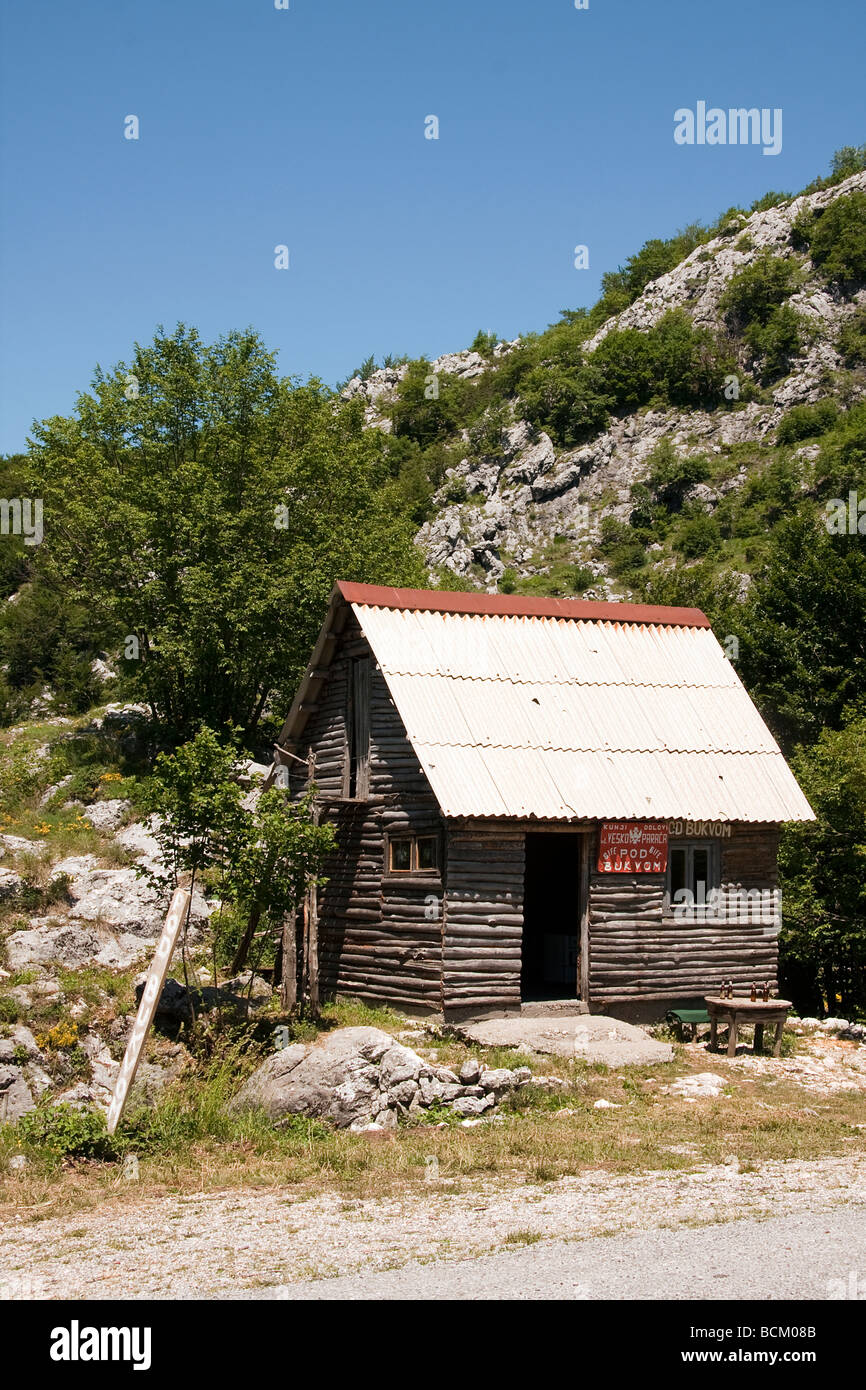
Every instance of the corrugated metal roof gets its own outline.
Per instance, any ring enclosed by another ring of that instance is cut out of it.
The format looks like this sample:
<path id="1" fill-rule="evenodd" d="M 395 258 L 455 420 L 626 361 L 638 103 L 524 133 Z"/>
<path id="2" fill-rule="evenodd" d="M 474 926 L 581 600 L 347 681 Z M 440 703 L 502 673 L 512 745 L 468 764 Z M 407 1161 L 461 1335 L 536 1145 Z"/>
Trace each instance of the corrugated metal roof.
<path id="1" fill-rule="evenodd" d="M 444 813 L 449 816 L 572 819 L 676 818 L 770 822 L 813 819 L 813 815 L 779 749 L 711 630 L 704 626 L 672 626 L 659 623 L 417 609 L 352 602 L 353 609 L 369 641 L 408 734 Z"/>

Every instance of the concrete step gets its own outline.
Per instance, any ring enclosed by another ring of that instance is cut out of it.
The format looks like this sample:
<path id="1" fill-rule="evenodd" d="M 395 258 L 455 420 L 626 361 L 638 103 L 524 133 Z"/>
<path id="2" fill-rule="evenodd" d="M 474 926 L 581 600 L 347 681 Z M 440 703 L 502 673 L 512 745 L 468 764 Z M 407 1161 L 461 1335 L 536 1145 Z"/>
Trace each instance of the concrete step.
<path id="1" fill-rule="evenodd" d="M 589 1012 L 587 1004 L 573 997 L 559 1000 L 552 1000 L 530 1001 L 522 1003 L 520 1010 L 521 1016 L 531 1018 L 540 1018 L 564 1014 L 584 1014 Z"/>

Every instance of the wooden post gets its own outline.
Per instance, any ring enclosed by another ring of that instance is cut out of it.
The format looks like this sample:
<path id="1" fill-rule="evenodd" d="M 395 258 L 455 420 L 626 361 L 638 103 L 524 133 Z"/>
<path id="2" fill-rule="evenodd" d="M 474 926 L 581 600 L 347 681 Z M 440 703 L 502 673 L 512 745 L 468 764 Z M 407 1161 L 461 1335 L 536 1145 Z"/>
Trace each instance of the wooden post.
<path id="1" fill-rule="evenodd" d="M 319 1016 L 319 969 L 318 946 L 318 913 L 317 886 L 315 879 L 309 890 L 309 914 L 308 937 L 309 964 L 308 971 L 308 980 L 310 1007 L 314 1018 Z"/>
<path id="2" fill-rule="evenodd" d="M 120 1118 L 128 1093 L 136 1072 L 149 1028 L 152 1022 L 170 961 L 190 903 L 190 892 L 185 888 L 178 888 L 174 893 L 155 954 L 148 973 L 135 1021 L 116 1082 L 107 1120 L 108 1133 L 113 1134 Z"/>
<path id="3" fill-rule="evenodd" d="M 296 908 L 294 907 L 284 915 L 282 926 L 282 949 L 281 1005 L 284 1011 L 289 1012 L 296 1007 L 297 999 L 297 957 Z"/>
<path id="4" fill-rule="evenodd" d="M 593 832 L 581 835 L 580 889 L 579 962 L 578 997 L 585 1006 L 589 1005 L 590 956 L 590 882 L 591 860 L 594 843 Z"/>

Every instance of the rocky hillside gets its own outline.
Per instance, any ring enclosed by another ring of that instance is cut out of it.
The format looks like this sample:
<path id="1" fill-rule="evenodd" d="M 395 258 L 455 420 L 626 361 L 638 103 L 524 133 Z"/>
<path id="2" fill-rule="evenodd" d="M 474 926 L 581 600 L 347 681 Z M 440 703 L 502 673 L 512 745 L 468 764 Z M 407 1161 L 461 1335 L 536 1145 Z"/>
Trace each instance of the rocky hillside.
<path id="1" fill-rule="evenodd" d="M 748 497 L 750 483 L 781 456 L 804 469 L 819 451 L 810 441 L 866 394 L 863 341 L 866 301 L 861 264 L 866 235 L 866 173 L 860 172 L 834 185 L 752 212 L 727 214 L 717 234 L 699 242 L 674 268 L 649 281 L 632 303 L 594 329 L 593 315 L 572 314 L 583 374 L 596 370 L 600 387 L 613 380 L 605 419 L 570 442 L 568 419 L 550 408 L 560 428 L 545 428 L 537 381 L 539 372 L 562 370 L 562 324 L 533 340 L 532 391 L 516 370 L 504 390 L 496 382 L 527 346 L 521 340 L 443 356 L 426 367 L 425 392 L 445 394 L 459 384 L 466 424 L 439 438 L 445 466 L 418 534 L 433 579 L 474 587 L 619 598 L 646 585 L 653 575 L 712 555 L 746 587 L 758 550 L 744 546 L 732 516 Z M 616 380 L 638 334 L 647 341 L 673 328 L 686 334 L 714 370 L 686 404 L 676 404 L 677 386 L 658 392 L 652 379 L 640 392 Z M 367 425 L 411 439 L 413 424 L 405 409 L 405 391 L 417 364 L 402 363 L 348 381 L 342 396 L 363 399 Z M 838 266 L 841 242 L 854 251 L 854 266 Z M 467 385 L 489 402 L 479 416 Z M 677 526 L 655 524 L 676 514 Z M 807 409 L 829 401 L 812 417 Z M 806 473 L 797 484 L 808 491 Z"/>

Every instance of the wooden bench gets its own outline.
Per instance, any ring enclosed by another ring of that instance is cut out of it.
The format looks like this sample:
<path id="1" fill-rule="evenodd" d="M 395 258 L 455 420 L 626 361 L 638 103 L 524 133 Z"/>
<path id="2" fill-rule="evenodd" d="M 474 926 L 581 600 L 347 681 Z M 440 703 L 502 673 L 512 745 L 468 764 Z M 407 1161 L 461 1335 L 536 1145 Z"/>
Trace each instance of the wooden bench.
<path id="1" fill-rule="evenodd" d="M 678 1036 L 683 1040 L 683 1028 L 689 1024 L 692 1028 L 692 1039 L 696 1038 L 698 1025 L 703 1024 L 709 1024 L 711 1021 L 709 1012 L 705 1009 L 697 1008 L 679 1008 L 667 1011 L 665 1021 L 678 1030 Z"/>

